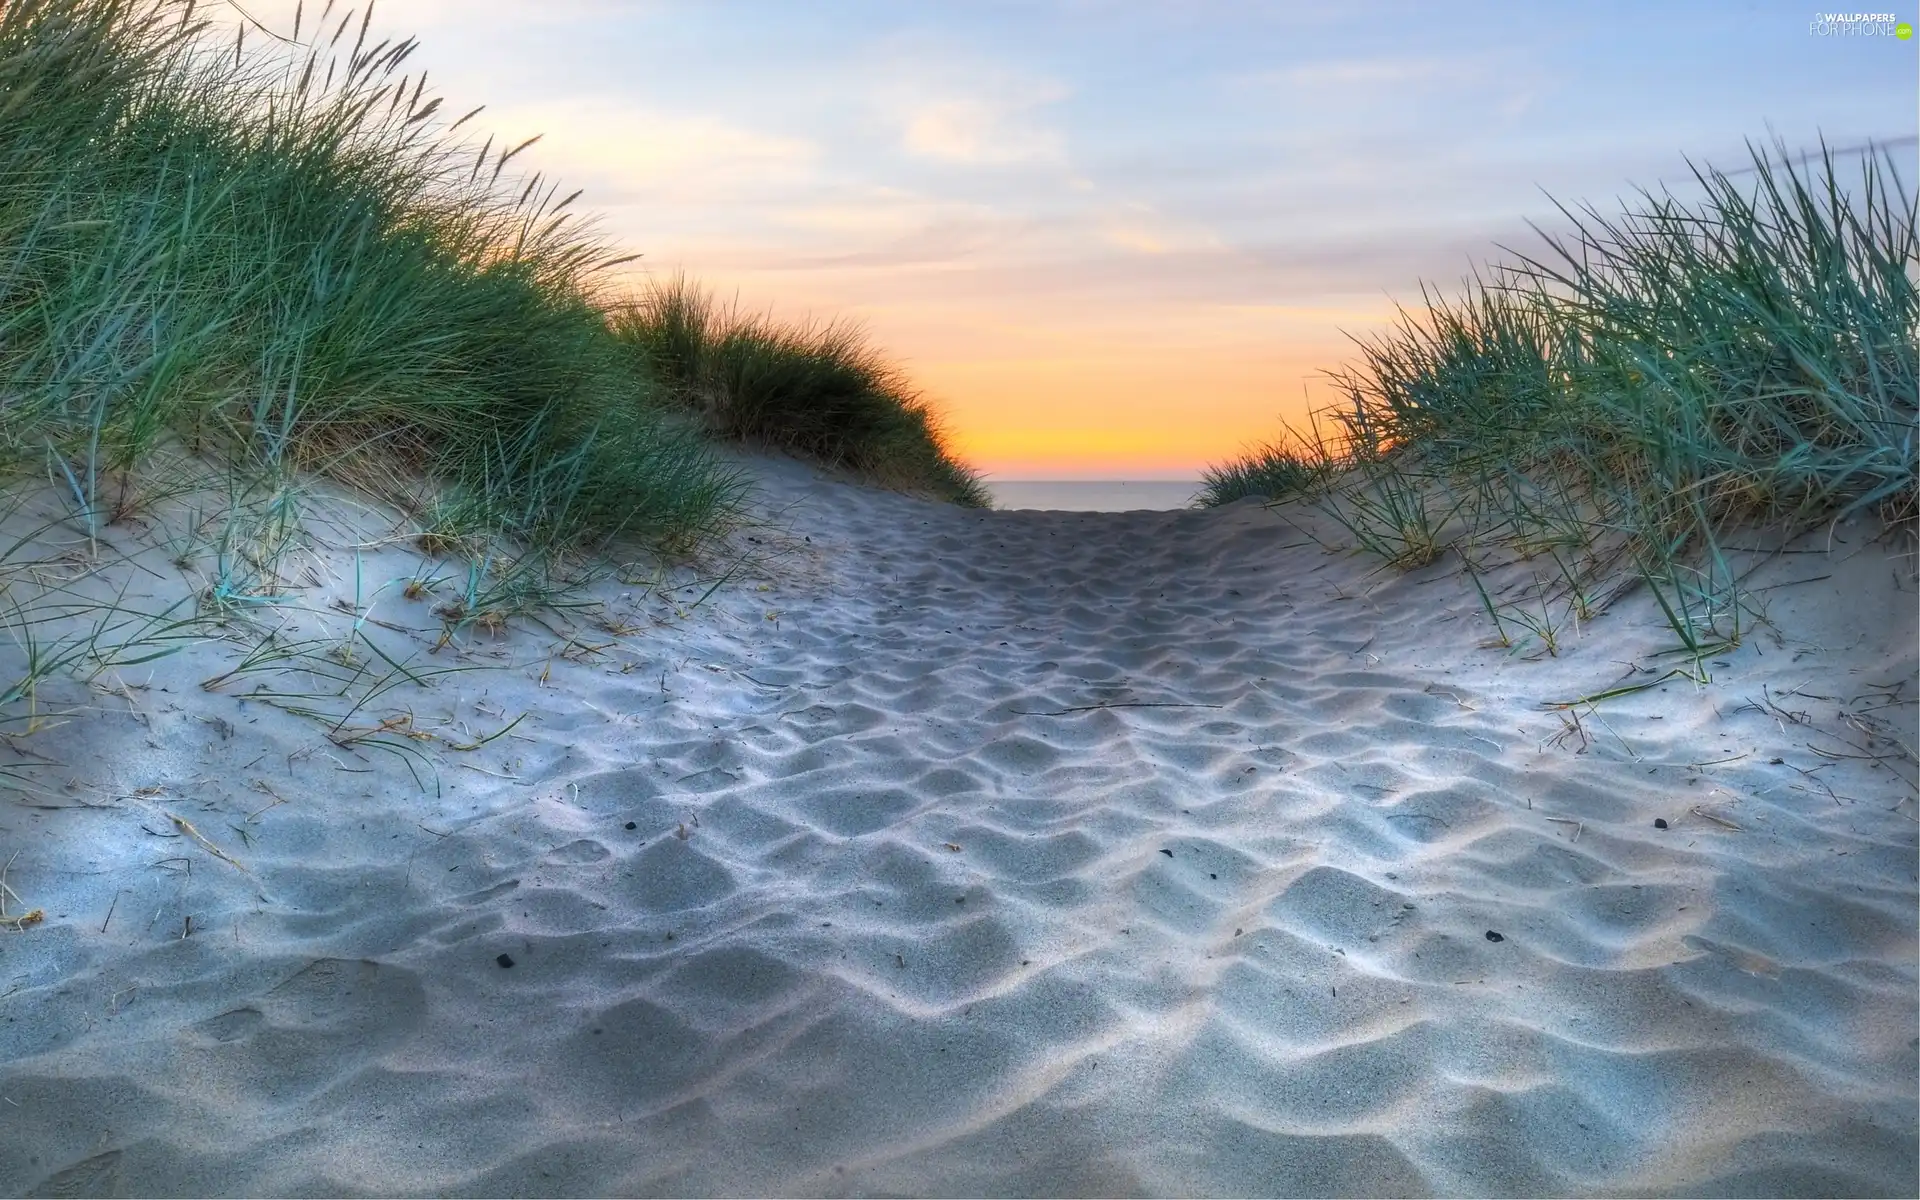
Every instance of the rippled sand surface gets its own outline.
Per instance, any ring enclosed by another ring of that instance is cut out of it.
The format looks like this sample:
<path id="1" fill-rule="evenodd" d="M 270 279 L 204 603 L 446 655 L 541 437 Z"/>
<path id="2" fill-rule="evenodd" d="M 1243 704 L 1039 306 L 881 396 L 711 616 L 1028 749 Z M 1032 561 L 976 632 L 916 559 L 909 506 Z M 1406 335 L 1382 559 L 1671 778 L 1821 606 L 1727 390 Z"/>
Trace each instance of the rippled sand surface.
<path id="1" fill-rule="evenodd" d="M 531 624 L 445 653 L 502 670 L 443 677 L 415 713 L 442 781 L 417 788 L 406 763 L 202 680 L 236 655 L 213 647 L 159 662 L 32 743 L 40 792 L 0 802 L 10 913 L 41 905 L 46 922 L 0 939 L 0 1188 L 10 1194 L 1028 1194 L 1915 1195 L 1916 1173 L 1915 603 L 1909 562 L 1850 527 L 1766 568 L 1775 623 L 1713 663 L 1709 688 L 1678 679 L 1568 715 L 1542 706 L 1666 672 L 1668 635 L 1642 592 L 1536 662 L 1481 645 L 1492 632 L 1455 561 L 1400 576 L 1320 547 L 1312 515 L 1243 504 L 1210 513 L 968 513 L 829 481 L 793 464 L 761 461 L 769 523 L 736 539 L 751 564 L 684 619 L 630 584 L 597 587 L 617 630 L 576 653 Z M 353 553 L 320 540 L 310 608 L 353 595 Z M 374 614 L 426 646 L 438 622 L 390 592 Z M 401 543 L 370 556 L 367 579 L 405 575 L 416 557 Z M 525 714 L 509 734 L 468 752 L 451 748 Z"/>

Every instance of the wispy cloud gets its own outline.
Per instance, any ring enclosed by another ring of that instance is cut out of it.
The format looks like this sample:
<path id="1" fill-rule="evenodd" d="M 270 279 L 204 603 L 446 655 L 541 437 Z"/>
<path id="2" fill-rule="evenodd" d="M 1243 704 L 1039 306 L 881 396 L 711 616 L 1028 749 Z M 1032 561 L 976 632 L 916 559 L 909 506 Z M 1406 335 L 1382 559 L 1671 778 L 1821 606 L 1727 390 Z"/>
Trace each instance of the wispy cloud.
<path id="1" fill-rule="evenodd" d="M 882 39 L 872 50 L 875 81 L 870 100 L 881 121 L 894 127 L 903 150 L 919 158 L 967 166 L 1000 166 L 1020 164 L 1064 165 L 1066 158 L 1066 137 L 1048 118 L 1048 109 L 1069 95 L 1069 88 L 1055 79 L 1012 68 L 1006 61 L 916 37 Z"/>
<path id="2" fill-rule="evenodd" d="M 609 97 L 580 97 L 487 110 L 488 126 L 505 145 L 539 134 L 532 161 L 550 164 L 570 177 L 614 187 L 616 195 L 601 195 L 603 201 L 634 194 L 683 200 L 735 195 L 743 189 L 787 187 L 807 179 L 820 156 L 820 147 L 806 139 L 756 131 L 711 114 L 656 109 Z"/>
<path id="3" fill-rule="evenodd" d="M 1063 140 L 1057 132 L 1025 123 L 1026 112 L 1020 108 L 975 97 L 938 100 L 921 105 L 906 118 L 903 141 L 907 149 L 918 155 L 962 164 L 993 165 L 1036 161 L 1057 162 L 1063 158 Z"/>
<path id="4" fill-rule="evenodd" d="M 1177 253 L 1212 252 L 1227 249 L 1222 240 L 1203 224 L 1192 220 L 1168 216 L 1147 203 L 1135 201 L 1127 204 L 1098 221 L 1096 227 L 1106 244 L 1134 254 L 1161 256 Z"/>

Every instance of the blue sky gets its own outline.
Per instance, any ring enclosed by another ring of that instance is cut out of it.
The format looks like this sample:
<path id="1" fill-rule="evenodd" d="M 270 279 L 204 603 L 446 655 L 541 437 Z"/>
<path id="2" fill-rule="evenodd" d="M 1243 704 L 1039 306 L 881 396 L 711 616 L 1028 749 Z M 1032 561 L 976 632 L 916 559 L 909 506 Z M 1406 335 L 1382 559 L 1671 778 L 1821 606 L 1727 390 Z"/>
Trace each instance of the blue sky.
<path id="1" fill-rule="evenodd" d="M 1685 159 L 1739 165 L 1746 139 L 1782 138 L 1792 147 L 1906 138 L 1896 153 L 1914 158 L 1917 39 L 1815 37 L 1807 3 L 1529 4 L 922 3 L 800 4 L 385 0 L 375 27 L 423 39 L 419 55 L 452 112 L 487 103 L 472 127 L 514 138 L 546 134 L 524 160 L 582 187 L 604 230 L 655 271 L 682 269 L 749 307 L 789 317 L 857 317 L 939 404 L 962 454 L 1001 477 L 1189 477 L 1327 397 L 1317 375 L 1349 358 L 1347 335 L 1374 332 L 1429 279 L 1450 288 L 1501 244 L 1531 246 L 1527 222 L 1554 219 L 1546 194 L 1607 209 L 1633 186 L 1686 181 Z M 248 8 L 283 29 L 293 5 Z"/>

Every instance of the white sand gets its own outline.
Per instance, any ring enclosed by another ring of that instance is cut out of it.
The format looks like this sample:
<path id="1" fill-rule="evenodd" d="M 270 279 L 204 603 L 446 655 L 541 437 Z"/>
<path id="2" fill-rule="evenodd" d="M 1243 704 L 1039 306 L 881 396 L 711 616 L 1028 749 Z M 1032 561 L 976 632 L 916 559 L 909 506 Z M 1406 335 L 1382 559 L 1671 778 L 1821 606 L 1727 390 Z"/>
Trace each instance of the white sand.
<path id="1" fill-rule="evenodd" d="M 1540 703 L 1603 690 L 1671 640 L 1643 590 L 1540 662 L 1479 646 L 1492 632 L 1452 559 L 1404 577 L 1319 549 L 1285 515 L 1243 503 L 1215 513 L 971 513 L 850 487 L 790 463 L 759 462 L 775 524 L 735 539 L 759 559 L 684 621 L 640 587 L 609 582 L 594 593 L 643 630 L 587 656 L 526 621 L 419 662 L 505 666 L 382 697 L 350 729 L 410 706 L 442 788 L 391 753 L 330 743 L 324 726 L 245 697 L 255 679 L 203 689 L 242 649 L 208 644 L 66 696 L 86 707 L 0 756 L 41 790 L 0 802 L 9 914 L 40 906 L 45 922 L 0 938 L 0 1191 L 9 1194 L 1348 1194 L 1916 1194 L 1916 627 L 1911 562 L 1847 526 L 1766 568 L 1775 619 L 1696 686 L 1681 680 L 1582 712 L 1583 739 Z M 314 517 L 313 584 L 276 617 L 318 633 L 354 602 L 353 536 Z M 392 647 L 430 645 L 439 622 L 389 587 L 372 611 Z M 411 546 L 394 542 L 363 555 L 363 595 L 418 565 Z M 127 598 L 151 606 L 186 593 L 162 547 Z M 129 553 L 178 531 L 163 521 L 110 534 Z M 228 865 L 170 823 L 177 815 L 245 868 Z M 509 737 L 455 751 L 523 714 Z"/>

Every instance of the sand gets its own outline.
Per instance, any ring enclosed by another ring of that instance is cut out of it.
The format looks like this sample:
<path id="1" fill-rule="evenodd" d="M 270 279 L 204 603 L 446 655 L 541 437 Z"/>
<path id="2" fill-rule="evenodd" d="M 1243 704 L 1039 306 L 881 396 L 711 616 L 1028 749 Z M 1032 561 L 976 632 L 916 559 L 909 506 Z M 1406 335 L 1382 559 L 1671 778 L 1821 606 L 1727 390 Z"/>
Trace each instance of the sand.
<path id="1" fill-rule="evenodd" d="M 1543 656 L 1483 646 L 1492 632 L 1455 559 L 1402 575 L 1320 546 L 1314 514 L 1244 502 L 1215 512 L 972 513 L 851 486 L 790 462 L 756 459 L 764 522 L 732 539 L 743 558 L 726 584 L 688 612 L 720 567 L 597 584 L 570 626 L 470 630 L 435 656 L 432 605 L 385 588 L 363 628 L 426 665 L 488 667 L 380 695 L 336 730 L 248 694 L 282 677 L 250 673 L 205 689 L 245 648 L 214 641 L 40 700 L 67 717 L 0 753 L 25 790 L 0 800 L 9 915 L 40 908 L 44 921 L 0 936 L 0 1191 L 9 1194 L 1046 1194 L 1916 1194 L 1916 610 L 1911 559 L 1858 524 L 1822 532 L 1758 576 L 1775 622 L 1711 662 L 1709 687 L 1677 679 L 1567 715 L 1544 706 L 1668 671 L 1671 637 L 1641 590 Z M 380 511 L 314 500 L 298 586 L 256 614 L 316 636 L 366 612 L 365 597 L 424 561 Z M 140 565 L 126 601 L 156 607 L 189 593 L 172 559 L 181 526 L 160 509 L 105 536 Z"/>

